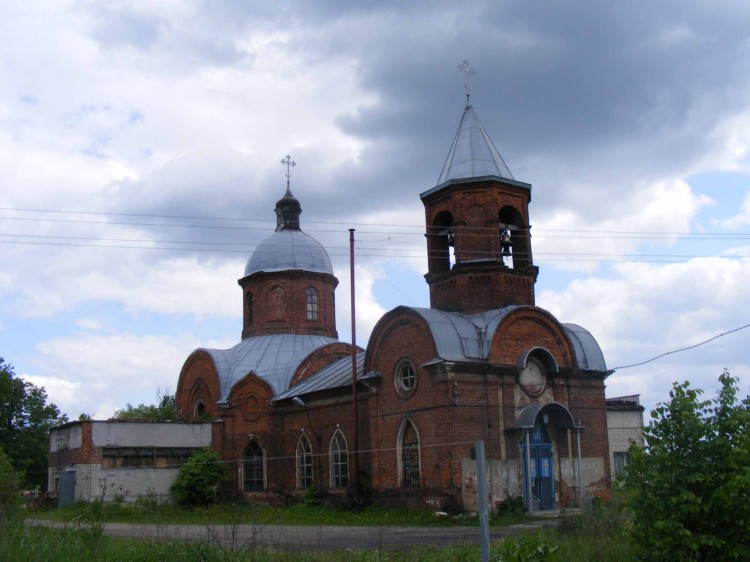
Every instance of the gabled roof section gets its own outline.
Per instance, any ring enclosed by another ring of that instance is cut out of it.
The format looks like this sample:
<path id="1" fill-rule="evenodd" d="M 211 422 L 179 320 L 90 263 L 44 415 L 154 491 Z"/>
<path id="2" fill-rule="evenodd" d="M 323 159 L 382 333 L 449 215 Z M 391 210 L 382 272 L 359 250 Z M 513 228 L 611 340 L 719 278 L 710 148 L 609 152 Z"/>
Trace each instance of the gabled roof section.
<path id="1" fill-rule="evenodd" d="M 349 386 L 350 387 L 352 383 L 352 361 L 351 357 L 342 357 L 329 364 L 313 375 L 273 399 L 274 402 L 316 392 Z M 356 359 L 357 378 L 361 379 L 363 374 L 365 351 L 357 352 Z"/>
<path id="2" fill-rule="evenodd" d="M 436 185 L 440 186 L 451 181 L 472 178 L 498 178 L 508 180 L 514 180 L 513 176 L 491 139 L 482 126 L 471 104 L 467 104 L 444 166 Z"/>

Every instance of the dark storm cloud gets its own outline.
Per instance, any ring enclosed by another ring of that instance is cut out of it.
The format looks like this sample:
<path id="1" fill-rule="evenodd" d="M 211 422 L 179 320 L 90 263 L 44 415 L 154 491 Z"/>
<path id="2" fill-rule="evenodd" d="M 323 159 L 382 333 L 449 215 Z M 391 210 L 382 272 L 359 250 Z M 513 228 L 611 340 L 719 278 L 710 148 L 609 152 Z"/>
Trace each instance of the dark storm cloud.
<path id="1" fill-rule="evenodd" d="M 578 198 L 580 214 L 602 213 L 598 203 L 609 194 L 575 193 L 578 181 L 588 191 L 593 183 L 605 190 L 631 189 L 637 179 L 644 183 L 682 172 L 710 147 L 709 131 L 746 104 L 748 91 L 750 10 L 738 5 L 705 5 L 701 3 L 641 3 L 499 2 L 473 3 L 467 8 L 446 4 L 420 8 L 331 1 L 300 6 L 285 3 L 272 9 L 242 4 L 205 8 L 201 15 L 209 22 L 228 22 L 233 37 L 216 38 L 216 50 L 269 23 L 290 33 L 286 48 L 304 64 L 356 60 L 356 77 L 362 89 L 376 98 L 377 103 L 339 115 L 335 122 L 342 132 L 361 141 L 364 147 L 357 159 L 332 166 L 315 146 L 298 149 L 294 155 L 300 164 L 296 190 L 305 210 L 303 221 L 353 222 L 366 212 L 421 207 L 417 194 L 435 185 L 463 110 L 464 88 L 456 66 L 466 56 L 478 71 L 472 82 L 472 102 L 484 125 L 517 178 L 535 184 L 535 208 L 549 210 Z M 280 178 L 253 178 L 252 196 L 238 176 L 219 176 L 214 191 L 222 196 L 209 202 L 210 212 L 229 217 L 251 208 L 253 217 L 272 217 L 272 207 L 280 192 Z M 157 213 L 177 209 L 184 214 L 199 214 L 207 210 L 204 191 L 188 188 L 189 196 L 175 192 L 150 203 Z"/>

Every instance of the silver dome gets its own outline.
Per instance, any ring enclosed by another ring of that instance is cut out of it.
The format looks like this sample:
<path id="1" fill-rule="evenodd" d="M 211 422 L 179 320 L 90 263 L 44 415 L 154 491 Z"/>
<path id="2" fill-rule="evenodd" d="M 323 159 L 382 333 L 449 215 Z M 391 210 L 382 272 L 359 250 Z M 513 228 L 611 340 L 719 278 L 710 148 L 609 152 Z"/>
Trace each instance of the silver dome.
<path id="1" fill-rule="evenodd" d="M 327 252 L 317 240 L 300 230 L 285 229 L 274 232 L 259 245 L 248 261 L 245 270 L 245 276 L 260 272 L 273 272 L 291 270 L 302 270 L 306 271 L 333 274 L 332 266 Z"/>

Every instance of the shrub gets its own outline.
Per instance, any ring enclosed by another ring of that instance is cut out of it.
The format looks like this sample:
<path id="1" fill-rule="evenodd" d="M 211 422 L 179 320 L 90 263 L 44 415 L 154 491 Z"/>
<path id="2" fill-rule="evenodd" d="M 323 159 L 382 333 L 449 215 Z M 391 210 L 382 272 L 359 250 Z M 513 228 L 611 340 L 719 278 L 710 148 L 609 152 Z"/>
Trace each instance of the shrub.
<path id="1" fill-rule="evenodd" d="M 178 504 L 189 506 L 206 506 L 217 501 L 222 487 L 228 480 L 228 476 L 226 468 L 214 451 L 206 449 L 194 452 L 190 457 L 179 469 L 177 478 L 172 487 L 172 491 L 175 495 Z"/>
<path id="2" fill-rule="evenodd" d="M 17 513 L 18 505 L 18 489 L 17 476 L 8 457 L 0 447 L 0 530 L 10 523 L 14 521 Z"/>
<path id="3" fill-rule="evenodd" d="M 641 560 L 744 560 L 750 550 L 750 469 L 747 462 L 750 457 L 750 398 L 737 402 L 737 379 L 724 372 L 719 378 L 721 386 L 715 399 L 700 400 L 701 391 L 690 387 L 689 383 L 674 384 L 668 403 L 659 404 L 653 412 L 650 426 L 645 430 L 646 448 L 631 447 L 624 485 L 630 492 L 630 506 L 634 515 L 633 539 L 641 549 Z"/>

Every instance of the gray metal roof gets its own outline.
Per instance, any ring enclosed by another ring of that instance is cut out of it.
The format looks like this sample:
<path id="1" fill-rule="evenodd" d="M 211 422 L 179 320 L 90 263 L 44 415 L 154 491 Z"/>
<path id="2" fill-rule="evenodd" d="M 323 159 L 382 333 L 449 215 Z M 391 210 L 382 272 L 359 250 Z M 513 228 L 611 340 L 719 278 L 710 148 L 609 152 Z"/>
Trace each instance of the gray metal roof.
<path id="1" fill-rule="evenodd" d="M 440 358 L 450 361 L 486 360 L 489 354 L 489 343 L 495 330 L 501 321 L 516 306 L 511 306 L 501 309 L 495 309 L 472 315 L 441 311 L 436 309 L 411 307 L 411 309 L 421 315 L 429 325 Z"/>
<path id="2" fill-rule="evenodd" d="M 452 180 L 471 178 L 478 178 L 487 176 L 513 180 L 513 176 L 487 133 L 482 126 L 471 105 L 467 105 L 465 109 L 442 171 L 436 185 L 441 185 Z"/>
<path id="3" fill-rule="evenodd" d="M 427 323 L 437 348 L 438 357 L 447 361 L 468 361 L 487 360 L 489 353 L 489 346 L 495 332 L 505 317 L 520 306 L 512 305 L 504 308 L 494 309 L 471 315 L 443 311 L 427 308 L 405 307 L 421 315 Z M 595 339 L 586 329 L 574 324 L 562 324 L 573 345 L 577 367 L 581 369 L 607 371 L 602 351 Z"/>
<path id="4" fill-rule="evenodd" d="M 271 272 L 291 270 L 300 270 L 323 273 L 333 274 L 332 266 L 328 254 L 321 244 L 311 236 L 300 230 L 285 229 L 274 232 L 259 245 L 248 260 L 245 270 L 245 276 L 258 272 Z"/>
<path id="5" fill-rule="evenodd" d="M 276 397 L 273 401 L 278 401 L 316 392 L 340 387 L 351 386 L 352 378 L 352 360 L 350 356 L 339 359 L 331 363 L 313 375 Z M 356 359 L 356 363 L 357 377 L 360 378 L 363 374 L 365 351 L 357 352 Z"/>
<path id="6" fill-rule="evenodd" d="M 272 335 L 249 337 L 227 350 L 207 349 L 203 348 L 197 351 L 205 351 L 212 357 L 217 370 L 220 387 L 220 395 L 219 402 L 226 402 L 233 386 L 250 372 L 254 373 L 271 386 L 275 396 L 287 390 L 296 370 L 303 360 L 318 348 L 334 343 L 338 343 L 337 339 L 316 335 L 277 334 Z"/>
<path id="7" fill-rule="evenodd" d="M 519 414 L 515 426 L 517 428 L 524 428 L 529 429 L 533 427 L 539 414 L 543 412 L 549 414 L 556 428 L 561 429 L 571 429 L 578 428 L 569 410 L 563 405 L 557 402 L 551 402 L 544 404 L 534 404 L 526 406 Z"/>
<path id="8" fill-rule="evenodd" d="M 577 365 L 580 369 L 591 370 L 606 371 L 607 369 L 603 354 L 600 347 L 594 337 L 586 330 L 577 324 L 567 323 L 563 325 L 573 345 L 576 358 Z"/>

